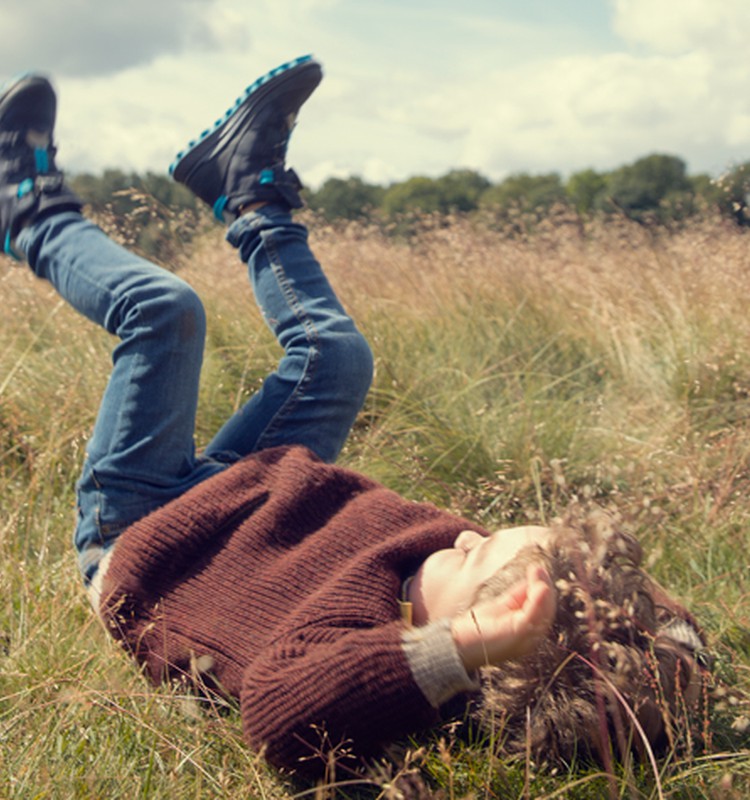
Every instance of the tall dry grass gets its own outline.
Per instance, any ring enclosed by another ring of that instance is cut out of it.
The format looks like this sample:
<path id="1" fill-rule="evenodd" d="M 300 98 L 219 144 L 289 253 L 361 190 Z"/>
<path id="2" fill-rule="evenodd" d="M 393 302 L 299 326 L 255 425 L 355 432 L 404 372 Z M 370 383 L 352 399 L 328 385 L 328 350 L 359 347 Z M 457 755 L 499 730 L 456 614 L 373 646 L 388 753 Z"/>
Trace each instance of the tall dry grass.
<path id="1" fill-rule="evenodd" d="M 376 382 L 341 460 L 416 499 L 430 499 L 494 527 L 517 520 L 549 521 L 575 499 L 619 509 L 645 543 L 653 572 L 687 601 L 710 632 L 722 677 L 747 688 L 750 651 L 748 568 L 750 358 L 748 354 L 750 261 L 747 235 L 710 219 L 666 236 L 623 221 L 600 225 L 557 220 L 528 235 L 508 236 L 474 220 L 428 220 L 408 238 L 390 238 L 377 228 L 312 226 L 312 244 L 341 297 L 370 340 L 376 356 Z M 232 797 L 285 798 L 305 795 L 306 788 L 278 776 L 242 745 L 236 709 L 207 712 L 172 689 L 149 689 L 94 621 L 79 588 L 70 543 L 75 480 L 109 367 L 110 338 L 75 315 L 25 269 L 6 263 L 0 275 L 5 311 L 0 333 L 0 790 L 2 798 Z M 202 442 L 252 393 L 279 355 L 255 310 L 242 265 L 214 228 L 173 265 L 203 296 L 211 318 L 196 438 Z M 582 768 L 553 775 L 489 755 L 485 743 L 465 743 L 447 729 L 420 743 L 420 780 L 444 797 L 607 797 L 613 788 L 608 777 Z M 750 766 L 742 707 L 722 709 L 707 753 L 615 777 L 616 793 L 631 797 L 741 798 L 748 796 Z M 387 771 L 318 795 L 359 798 L 395 796 Z"/>

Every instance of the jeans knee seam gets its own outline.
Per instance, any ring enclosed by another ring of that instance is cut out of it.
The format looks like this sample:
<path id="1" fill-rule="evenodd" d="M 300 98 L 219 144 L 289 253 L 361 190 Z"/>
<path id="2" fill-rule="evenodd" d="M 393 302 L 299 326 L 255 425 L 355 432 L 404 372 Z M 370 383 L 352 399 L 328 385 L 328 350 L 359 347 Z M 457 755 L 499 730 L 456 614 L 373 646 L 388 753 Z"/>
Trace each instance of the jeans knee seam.
<path id="1" fill-rule="evenodd" d="M 276 248 L 273 230 L 261 232 L 261 239 L 267 255 L 268 262 L 281 292 L 289 308 L 303 328 L 308 346 L 308 353 L 300 378 L 281 407 L 277 411 L 257 439 L 256 448 L 263 449 L 263 439 L 274 436 L 283 425 L 286 418 L 292 413 L 305 394 L 304 389 L 313 380 L 320 358 L 320 333 L 314 322 L 297 296 L 286 275 L 286 271 Z"/>

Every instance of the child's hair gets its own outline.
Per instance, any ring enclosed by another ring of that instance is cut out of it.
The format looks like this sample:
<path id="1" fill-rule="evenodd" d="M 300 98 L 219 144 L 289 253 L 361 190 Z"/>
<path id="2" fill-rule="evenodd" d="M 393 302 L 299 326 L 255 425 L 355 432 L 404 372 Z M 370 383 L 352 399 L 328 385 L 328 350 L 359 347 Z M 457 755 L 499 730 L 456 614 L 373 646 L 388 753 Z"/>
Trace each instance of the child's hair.
<path id="1" fill-rule="evenodd" d="M 642 759 L 649 749 L 655 754 L 695 747 L 700 742 L 700 723 L 706 714 L 708 672 L 704 638 L 688 611 L 671 598 L 642 568 L 642 549 L 636 540 L 605 516 L 571 517 L 555 528 L 549 545 L 528 547 L 480 588 L 476 600 L 498 595 L 524 575 L 529 561 L 544 562 L 558 591 L 558 609 L 552 629 L 537 651 L 522 660 L 485 668 L 479 717 L 484 725 L 490 725 L 508 753 L 529 753 L 537 763 L 571 763 L 577 758 L 608 765 L 613 754 L 623 759 L 629 752 Z"/>

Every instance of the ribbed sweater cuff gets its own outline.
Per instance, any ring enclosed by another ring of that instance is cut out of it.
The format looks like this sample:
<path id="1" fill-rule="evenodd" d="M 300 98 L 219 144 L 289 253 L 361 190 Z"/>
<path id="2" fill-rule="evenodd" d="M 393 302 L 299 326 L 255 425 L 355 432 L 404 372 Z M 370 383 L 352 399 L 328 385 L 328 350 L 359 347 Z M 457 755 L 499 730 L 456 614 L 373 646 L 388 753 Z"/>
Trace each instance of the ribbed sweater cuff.
<path id="1" fill-rule="evenodd" d="M 101 559 L 98 565 L 97 570 L 92 577 L 87 588 L 88 597 L 97 615 L 101 615 L 101 611 L 100 607 L 103 581 L 114 551 L 113 546 Z"/>
<path id="2" fill-rule="evenodd" d="M 451 631 L 450 619 L 441 619 L 424 626 L 406 629 L 402 637 L 402 646 L 415 681 L 431 705 L 437 708 L 460 692 L 479 690 L 480 684 L 477 677 L 472 677 L 465 669 L 458 653 Z"/>

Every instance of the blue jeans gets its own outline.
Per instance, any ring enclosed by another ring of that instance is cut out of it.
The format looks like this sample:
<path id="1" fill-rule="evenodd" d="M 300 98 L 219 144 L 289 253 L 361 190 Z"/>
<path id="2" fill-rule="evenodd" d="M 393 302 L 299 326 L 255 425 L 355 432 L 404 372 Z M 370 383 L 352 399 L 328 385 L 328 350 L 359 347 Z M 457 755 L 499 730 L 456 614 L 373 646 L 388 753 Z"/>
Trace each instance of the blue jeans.
<path id="1" fill-rule="evenodd" d="M 74 539 L 83 576 L 89 581 L 104 553 L 127 526 L 249 453 L 282 444 L 303 444 L 327 462 L 335 460 L 364 401 L 372 376 L 372 354 L 365 340 L 342 307 L 307 244 L 307 232 L 280 206 L 268 206 L 235 221 L 226 235 L 248 267 L 251 283 L 263 317 L 285 350 L 276 371 L 267 377 L 260 390 L 222 426 L 200 456 L 195 453 L 194 436 L 198 391 L 205 336 L 205 315 L 202 303 L 192 288 L 177 276 L 125 250 L 77 212 L 65 212 L 42 219 L 20 232 L 17 242 L 37 276 L 47 279 L 75 309 L 121 339 L 113 350 L 113 368 L 87 449 L 86 463 L 77 487 L 78 517 Z"/>

